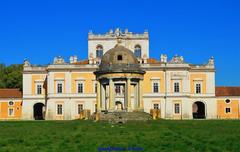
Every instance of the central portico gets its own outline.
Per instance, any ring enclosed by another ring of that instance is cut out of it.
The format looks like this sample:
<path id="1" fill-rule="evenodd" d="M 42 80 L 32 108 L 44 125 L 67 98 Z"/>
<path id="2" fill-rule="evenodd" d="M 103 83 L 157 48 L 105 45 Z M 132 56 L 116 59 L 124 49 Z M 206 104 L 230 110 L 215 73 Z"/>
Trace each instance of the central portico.
<path id="1" fill-rule="evenodd" d="M 101 62 L 98 69 L 95 73 L 97 82 L 97 112 L 106 111 L 112 112 L 117 111 L 125 111 L 129 112 L 134 111 L 143 111 L 142 88 L 143 75 L 146 73 L 141 68 L 136 57 L 134 55 L 132 51 L 118 44 L 114 48 L 107 51 L 101 59 Z"/>

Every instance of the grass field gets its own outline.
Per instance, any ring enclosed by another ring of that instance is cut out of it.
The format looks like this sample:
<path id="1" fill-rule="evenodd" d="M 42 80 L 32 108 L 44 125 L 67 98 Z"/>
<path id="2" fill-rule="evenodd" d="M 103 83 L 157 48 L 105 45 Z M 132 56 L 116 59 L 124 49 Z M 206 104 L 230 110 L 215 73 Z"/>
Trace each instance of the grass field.
<path id="1" fill-rule="evenodd" d="M 240 151 L 240 121 L 222 121 L 218 120 L 210 121 L 181 121 L 159 120 L 158 121 L 142 122 L 128 122 L 127 124 L 119 125 L 113 125 L 103 122 L 81 121 L 31 121 L 25 122 L 21 121 L 17 122 L 0 122 L 0 151 L 21 151 L 26 152 L 49 151 L 66 152 L 70 151 L 87 152 L 92 152 L 102 150 L 107 147 L 118 148 L 121 150 L 120 148 L 133 148 L 128 151 L 143 151 L 150 152 L 173 151 L 202 151 L 200 152 L 209 151 Z"/>

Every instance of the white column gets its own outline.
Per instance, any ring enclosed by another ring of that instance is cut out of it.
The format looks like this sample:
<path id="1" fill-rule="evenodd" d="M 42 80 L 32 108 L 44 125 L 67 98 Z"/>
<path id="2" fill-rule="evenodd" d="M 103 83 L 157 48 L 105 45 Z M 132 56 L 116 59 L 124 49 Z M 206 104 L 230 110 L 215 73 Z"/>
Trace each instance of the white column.
<path id="1" fill-rule="evenodd" d="M 138 85 L 137 83 L 134 87 L 134 109 L 137 109 L 138 105 Z"/>
<path id="2" fill-rule="evenodd" d="M 142 87 L 142 80 L 139 80 L 139 89 L 138 93 L 139 97 L 138 95 L 139 99 L 138 97 L 139 101 L 138 99 L 139 102 L 138 107 L 139 109 L 143 109 L 143 102 L 142 95 L 143 97 L 142 89 L 143 85 Z"/>
<path id="3" fill-rule="evenodd" d="M 101 86 L 101 108 L 105 110 L 106 109 L 105 104 L 106 100 L 105 93 L 104 85 L 102 83 Z"/>
<path id="4" fill-rule="evenodd" d="M 110 110 L 114 110 L 114 84 L 112 79 L 110 77 L 109 82 L 109 108 Z"/>
<path id="5" fill-rule="evenodd" d="M 100 86 L 101 88 L 100 84 L 101 85 L 98 79 L 97 84 L 97 111 L 100 112 L 101 111 L 100 102 L 101 98 L 100 93 Z"/>
<path id="6" fill-rule="evenodd" d="M 132 109 L 131 104 L 131 80 L 129 77 L 127 80 L 127 109 L 130 110 Z"/>

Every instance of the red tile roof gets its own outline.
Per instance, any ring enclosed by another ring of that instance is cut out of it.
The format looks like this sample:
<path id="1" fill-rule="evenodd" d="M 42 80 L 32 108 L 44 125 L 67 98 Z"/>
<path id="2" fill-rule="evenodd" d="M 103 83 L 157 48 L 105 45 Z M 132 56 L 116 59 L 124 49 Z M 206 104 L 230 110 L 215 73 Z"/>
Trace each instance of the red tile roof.
<path id="1" fill-rule="evenodd" d="M 89 61 L 87 60 L 81 60 L 83 61 L 79 61 L 73 64 L 80 65 L 84 65 L 89 64 Z"/>
<path id="2" fill-rule="evenodd" d="M 240 87 L 216 87 L 215 93 L 216 91 L 216 96 L 240 96 Z"/>
<path id="3" fill-rule="evenodd" d="M 162 63 L 154 58 L 148 58 L 147 61 L 148 64 L 153 64 Z"/>
<path id="4" fill-rule="evenodd" d="M 0 98 L 22 98 L 22 91 L 21 93 L 20 89 L 0 89 Z"/>

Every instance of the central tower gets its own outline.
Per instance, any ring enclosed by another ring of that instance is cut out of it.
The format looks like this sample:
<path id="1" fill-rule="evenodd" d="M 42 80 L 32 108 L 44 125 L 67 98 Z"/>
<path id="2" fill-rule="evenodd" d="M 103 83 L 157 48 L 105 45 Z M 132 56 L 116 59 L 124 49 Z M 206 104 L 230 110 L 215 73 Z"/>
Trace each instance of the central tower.
<path id="1" fill-rule="evenodd" d="M 119 43 L 126 48 L 132 51 L 138 60 L 138 61 L 142 62 L 141 60 L 149 58 L 149 35 L 147 31 L 146 31 L 142 33 L 135 33 L 129 32 L 127 28 L 123 31 L 122 31 L 118 28 L 114 30 L 116 31 L 110 30 L 108 32 L 104 34 L 94 34 L 91 30 L 88 34 L 88 59 L 93 61 L 95 64 L 100 63 L 101 57 L 109 50 Z"/>
<path id="2" fill-rule="evenodd" d="M 117 44 L 115 47 L 109 50 L 105 53 L 101 59 L 101 62 L 98 69 L 93 73 L 96 75 L 97 85 L 97 109 L 100 113 L 100 111 L 126 111 L 130 112 L 136 110 L 143 110 L 142 91 L 142 87 L 143 75 L 146 73 L 141 68 L 136 57 L 134 55 L 132 51 L 121 45 Z"/>

